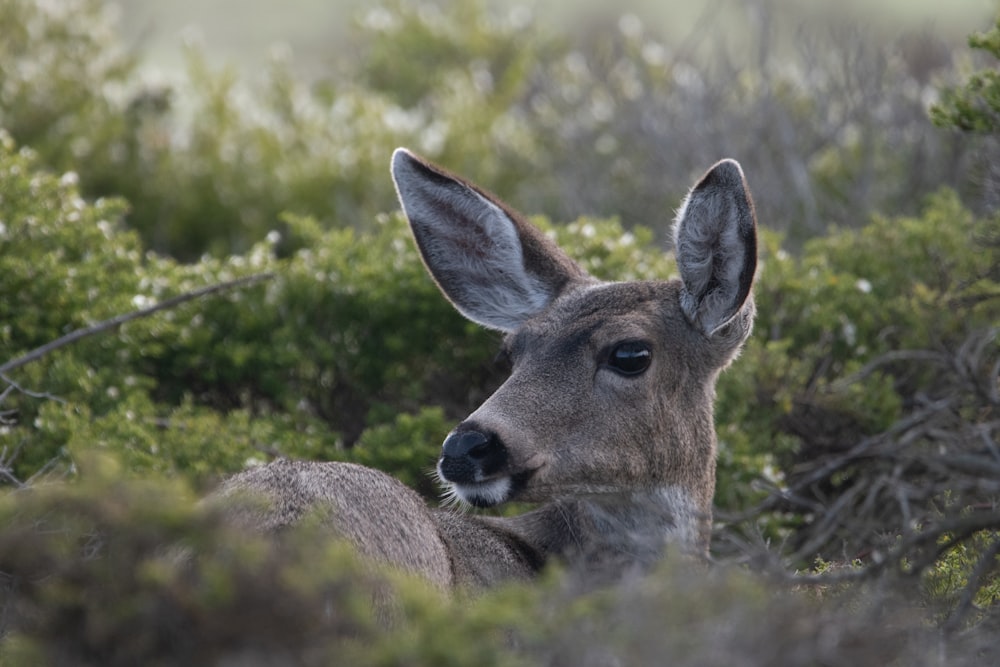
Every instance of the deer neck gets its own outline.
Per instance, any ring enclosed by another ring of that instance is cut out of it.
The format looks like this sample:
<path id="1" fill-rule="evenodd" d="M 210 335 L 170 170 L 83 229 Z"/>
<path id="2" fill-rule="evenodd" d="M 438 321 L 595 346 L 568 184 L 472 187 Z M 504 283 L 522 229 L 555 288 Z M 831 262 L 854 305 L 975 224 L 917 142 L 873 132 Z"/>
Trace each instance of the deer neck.
<path id="1" fill-rule="evenodd" d="M 565 561 L 572 567 L 580 566 L 588 570 L 600 570 L 610 574 L 647 569 L 662 557 L 669 545 L 675 545 L 682 553 L 703 553 L 706 547 L 705 536 L 706 517 L 691 494 L 679 486 L 665 486 L 649 490 L 598 494 L 566 500 L 553 501 L 529 513 L 503 520 L 512 531 L 516 533 L 545 560 L 556 559 Z"/>

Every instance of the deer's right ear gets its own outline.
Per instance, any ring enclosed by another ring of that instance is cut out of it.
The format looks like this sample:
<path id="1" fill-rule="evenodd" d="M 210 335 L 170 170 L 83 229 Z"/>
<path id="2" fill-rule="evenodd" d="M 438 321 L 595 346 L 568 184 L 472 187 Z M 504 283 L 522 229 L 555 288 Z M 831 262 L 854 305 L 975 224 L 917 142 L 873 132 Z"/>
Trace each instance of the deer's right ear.
<path id="1" fill-rule="evenodd" d="M 752 315 L 752 302 L 749 298 L 757 262 L 756 225 L 754 206 L 741 168 L 735 160 L 722 160 L 710 169 L 690 191 L 678 214 L 674 232 L 677 262 L 683 284 L 681 307 L 690 323 L 707 336 L 711 336 L 742 312 Z"/>
<path id="2" fill-rule="evenodd" d="M 544 310 L 570 283 L 587 279 L 586 274 L 541 232 L 503 204 L 472 185 L 423 160 L 401 147 L 392 154 L 392 173 L 398 196 L 425 264 L 444 294 L 465 317 L 484 326 L 508 332 L 518 329 L 523 322 Z"/>

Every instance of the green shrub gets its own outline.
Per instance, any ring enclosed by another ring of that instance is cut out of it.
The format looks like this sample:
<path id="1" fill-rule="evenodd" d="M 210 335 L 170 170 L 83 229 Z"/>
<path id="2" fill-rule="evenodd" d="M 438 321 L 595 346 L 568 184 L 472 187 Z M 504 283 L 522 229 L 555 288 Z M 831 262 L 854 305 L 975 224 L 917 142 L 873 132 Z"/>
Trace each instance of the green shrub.
<path id="1" fill-rule="evenodd" d="M 6 363 L 65 334 L 146 305 L 156 299 L 220 280 L 224 274 L 252 271 L 252 261 L 210 262 L 189 269 L 159 258 L 142 256 L 136 233 L 122 230 L 120 220 L 126 206 L 119 200 L 102 200 L 90 205 L 81 199 L 72 172 L 60 177 L 40 171 L 30 149 L 15 152 L 9 137 L 4 136 L 0 151 L 0 270 L 5 275 L 0 302 L 0 356 Z M 124 325 L 113 335 L 91 337 L 51 353 L 11 374 L 4 382 L 19 391 L 4 393 L 5 432 L 16 434 L 20 443 L 16 470 L 25 479 L 61 456 L 64 462 L 73 440 L 94 436 L 90 444 L 114 442 L 113 448 L 146 449 L 152 467 L 173 466 L 180 460 L 204 468 L 205 462 L 179 455 L 171 459 L 156 459 L 156 449 L 164 440 L 164 425 L 174 417 L 200 412 L 198 408 L 181 406 L 182 391 L 173 405 L 154 406 L 149 397 L 161 393 L 166 385 L 149 373 L 149 361 L 172 346 L 158 336 L 165 331 L 181 340 L 183 327 L 173 318 L 194 316 L 191 310 L 180 309 L 146 321 Z M 172 382 L 185 383 L 185 377 L 170 377 Z M 221 307 L 216 312 L 223 318 L 227 311 Z M 192 448 L 198 440 L 194 437 L 187 444 Z"/>
<path id="2" fill-rule="evenodd" d="M 30 0 L 3 0 L 0 4 L 0 19 L 4 35 L 0 52 L 0 125 L 22 145 L 31 146 L 46 164 L 59 171 L 73 170 L 115 147 L 130 120 L 121 100 L 135 75 L 136 60 L 120 46 L 108 9 L 101 0 L 73 0 L 69 2 L 47 3 Z"/>
<path id="3" fill-rule="evenodd" d="M 493 666 L 635 664 L 743 664 L 753 666 L 789 664 L 936 664 L 935 637 L 919 620 L 886 610 L 887 593 L 838 594 L 829 589 L 821 598 L 727 568 L 714 569 L 670 559 L 654 572 L 597 590 L 556 572 L 528 586 L 509 586 L 480 595 L 445 598 L 422 583 L 365 567 L 342 545 L 326 541 L 308 525 L 274 539 L 238 530 L 176 482 L 124 478 L 112 458 L 83 458 L 78 483 L 41 486 L 0 499 L 0 573 L 0 657 L 5 665 L 64 664 L 68 665 L 279 664 L 320 665 L 480 665 Z M 956 640 L 948 645 L 949 664 L 971 664 L 997 654 L 995 644 L 975 653 Z"/>
<path id="4" fill-rule="evenodd" d="M 1000 133 L 1000 76 L 994 69 L 984 68 L 971 73 L 961 85 L 953 87 L 947 87 L 942 90 L 941 100 L 931 108 L 931 118 L 940 126 L 964 131 L 991 134 Z M 994 59 L 1000 58 L 1000 17 L 989 31 L 971 35 L 968 40 L 968 46 Z"/>
<path id="5" fill-rule="evenodd" d="M 6 665 L 49 664 L 96 665 L 213 663 L 264 655 L 278 660 L 322 650 L 328 654 L 334 641 L 345 658 L 374 634 L 370 600 L 379 583 L 342 548 L 297 537 L 278 543 L 234 530 L 221 517 L 194 505 L 191 494 L 177 483 L 122 480 L 110 458 L 85 460 L 83 484 L 46 486 L 1 499 L 0 511 L 5 529 L 0 540 L 0 567 L 11 587 L 0 605 L 0 653 Z M 327 599 L 334 596 L 339 604 L 327 609 Z"/>
<path id="6" fill-rule="evenodd" d="M 351 459 L 355 462 L 388 472 L 430 499 L 441 492 L 432 482 L 431 473 L 444 439 L 455 423 L 447 420 L 441 408 L 425 408 L 415 415 L 399 414 L 391 423 L 374 426 L 366 430 L 352 452 Z"/>

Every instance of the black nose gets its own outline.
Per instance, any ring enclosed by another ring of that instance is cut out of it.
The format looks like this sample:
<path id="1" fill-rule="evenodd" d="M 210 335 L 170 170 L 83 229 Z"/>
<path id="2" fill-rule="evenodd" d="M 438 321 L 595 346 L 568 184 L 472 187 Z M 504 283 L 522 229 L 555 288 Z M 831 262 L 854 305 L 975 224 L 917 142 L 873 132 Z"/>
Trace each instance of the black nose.
<path id="1" fill-rule="evenodd" d="M 441 475 L 446 481 L 457 483 L 467 483 L 479 481 L 502 470 L 507 461 L 507 451 L 501 440 L 493 433 L 470 429 L 462 429 L 451 433 L 444 442 L 438 468 Z"/>

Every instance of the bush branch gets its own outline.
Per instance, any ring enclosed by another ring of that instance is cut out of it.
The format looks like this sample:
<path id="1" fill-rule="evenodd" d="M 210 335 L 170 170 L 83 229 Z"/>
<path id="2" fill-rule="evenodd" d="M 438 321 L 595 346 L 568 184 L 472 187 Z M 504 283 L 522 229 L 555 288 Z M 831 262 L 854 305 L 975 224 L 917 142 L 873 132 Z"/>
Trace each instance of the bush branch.
<path id="1" fill-rule="evenodd" d="M 130 321 L 149 316 L 159 311 L 169 309 L 188 301 L 228 290 L 244 287 L 273 278 L 274 273 L 261 273 L 211 285 L 176 296 L 146 308 L 117 316 L 71 332 L 57 339 L 39 347 L 20 357 L 11 360 L 0 366 L 0 376 L 39 359 L 51 352 L 85 338 L 113 329 Z"/>

